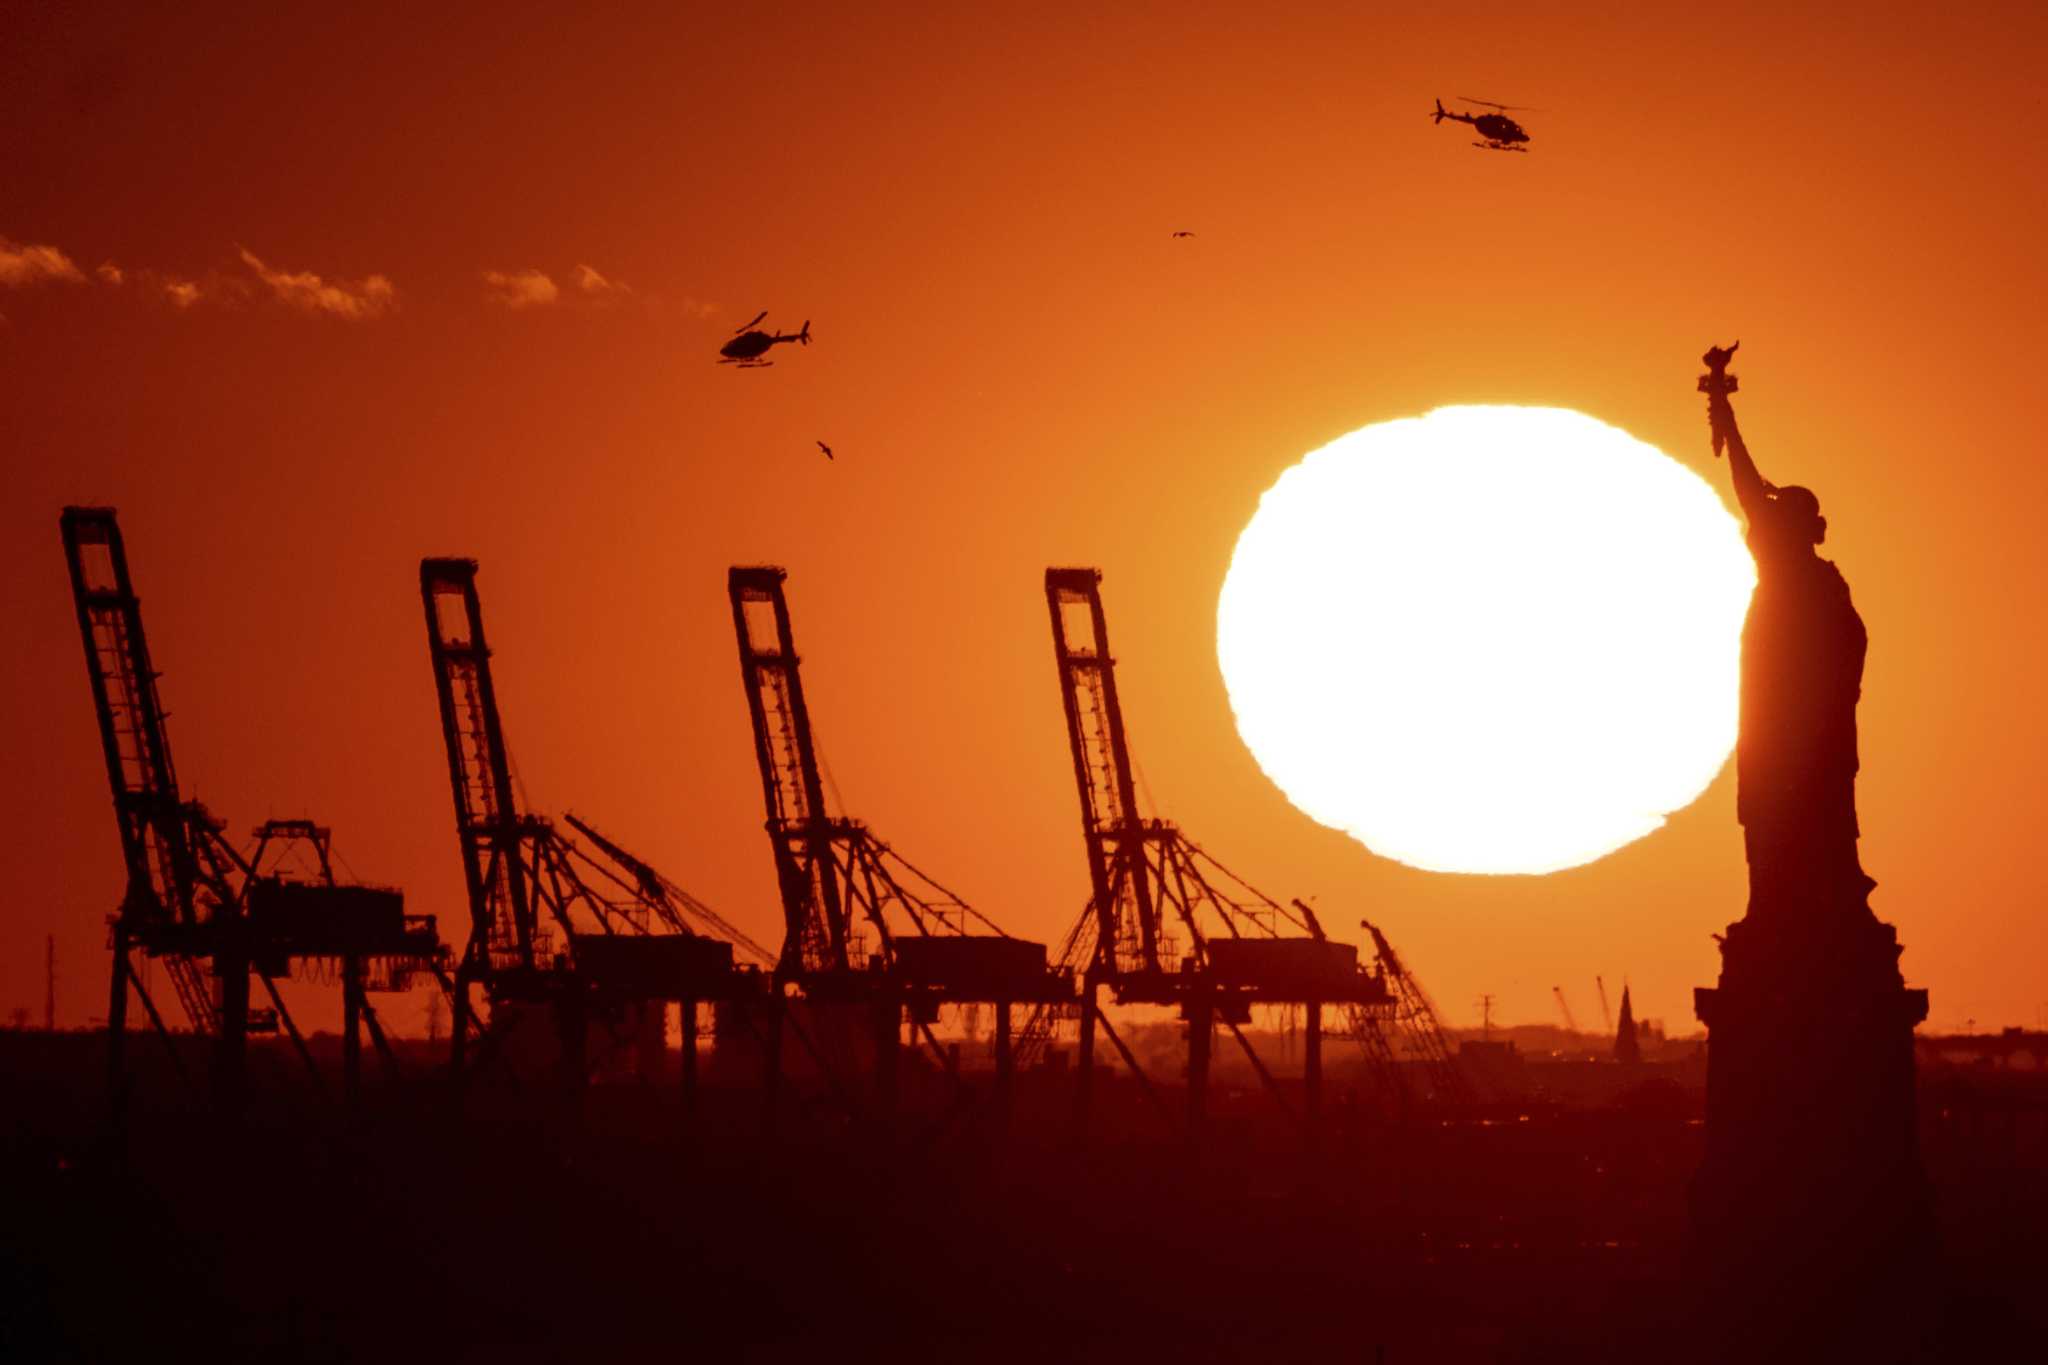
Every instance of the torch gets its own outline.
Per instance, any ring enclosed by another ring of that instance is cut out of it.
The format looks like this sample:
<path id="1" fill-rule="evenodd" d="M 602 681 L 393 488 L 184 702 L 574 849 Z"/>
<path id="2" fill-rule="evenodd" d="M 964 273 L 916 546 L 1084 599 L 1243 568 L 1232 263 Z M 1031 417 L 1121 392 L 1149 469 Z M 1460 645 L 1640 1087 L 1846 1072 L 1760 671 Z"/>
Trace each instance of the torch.
<path id="1" fill-rule="evenodd" d="M 1705 353 L 1703 360 L 1709 371 L 1699 377 L 1697 389 L 1710 397 L 1709 414 L 1713 454 L 1718 458 L 1722 454 L 1726 437 L 1719 415 L 1728 405 L 1726 396 L 1738 391 L 1738 377 L 1727 373 L 1727 365 L 1740 344 L 1739 340 L 1726 348 L 1712 347 Z"/>

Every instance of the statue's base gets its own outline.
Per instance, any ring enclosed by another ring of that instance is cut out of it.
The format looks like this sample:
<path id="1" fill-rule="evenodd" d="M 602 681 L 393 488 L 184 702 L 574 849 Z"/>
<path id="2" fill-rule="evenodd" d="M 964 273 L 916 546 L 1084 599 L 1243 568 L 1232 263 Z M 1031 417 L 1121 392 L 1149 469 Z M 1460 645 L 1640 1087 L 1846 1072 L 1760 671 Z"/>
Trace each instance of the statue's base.
<path id="1" fill-rule="evenodd" d="M 1709 1029 L 1706 1154 L 1691 1191 L 1696 1269 L 1730 1344 L 1767 1352 L 1770 1342 L 1843 1343 L 1874 1333 L 1912 1359 L 1904 1320 L 1914 1302 L 1930 1302 L 1934 1242 L 1927 1184 L 1918 1154 L 1913 1029 L 1927 1014 L 1927 993 L 1903 986 L 1895 931 L 1860 908 L 1829 922 L 1778 924 L 1750 918 L 1729 927 L 1719 985 L 1696 991 L 1696 1012 Z"/>

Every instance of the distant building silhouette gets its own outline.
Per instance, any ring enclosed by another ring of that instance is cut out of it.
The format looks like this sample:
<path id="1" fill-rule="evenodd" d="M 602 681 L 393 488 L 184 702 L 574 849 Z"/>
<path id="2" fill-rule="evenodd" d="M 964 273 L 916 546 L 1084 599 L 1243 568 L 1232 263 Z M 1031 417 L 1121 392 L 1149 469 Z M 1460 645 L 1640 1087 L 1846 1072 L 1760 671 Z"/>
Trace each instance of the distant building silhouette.
<path id="1" fill-rule="evenodd" d="M 1625 984 L 1614 1043 L 1614 1056 L 1617 1061 L 1630 1065 L 1638 1064 L 1642 1059 L 1629 989 Z"/>

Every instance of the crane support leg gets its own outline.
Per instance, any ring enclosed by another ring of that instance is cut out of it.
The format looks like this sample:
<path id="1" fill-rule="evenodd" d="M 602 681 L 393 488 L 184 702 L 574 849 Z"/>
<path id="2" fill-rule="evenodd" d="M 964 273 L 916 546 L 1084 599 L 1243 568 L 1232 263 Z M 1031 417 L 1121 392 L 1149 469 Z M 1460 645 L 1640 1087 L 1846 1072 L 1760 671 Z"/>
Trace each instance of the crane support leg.
<path id="1" fill-rule="evenodd" d="M 877 1109 L 885 1126 L 893 1122 L 898 1096 L 898 1079 L 902 1016 L 902 1006 L 891 994 L 885 1002 L 876 1005 L 874 1022 L 876 1055 L 875 1065 L 876 1075 L 875 1080 Z"/>
<path id="2" fill-rule="evenodd" d="M 1191 1134 L 1198 1134 L 1203 1127 L 1207 1105 L 1207 1095 L 1213 1043 L 1213 1009 L 1207 1002 L 1190 1003 L 1187 1009 L 1188 1037 L 1187 1060 L 1187 1124 Z"/>
<path id="3" fill-rule="evenodd" d="M 588 1079 L 588 1047 L 589 1017 L 588 1002 L 579 994 L 569 994 L 557 1001 L 556 1020 L 561 1049 L 559 1078 L 571 1109 L 580 1108 Z"/>
<path id="4" fill-rule="evenodd" d="M 131 969 L 126 929 L 117 921 L 113 930 L 112 978 L 107 1019 L 108 1067 L 108 1092 L 112 1118 L 118 1132 L 125 1119 L 127 1092 L 125 1071 L 126 1019 L 129 980 Z"/>
<path id="5" fill-rule="evenodd" d="M 383 1064 L 385 1077 L 388 1084 L 394 1084 L 403 1080 L 403 1071 L 377 1016 L 366 995 L 360 1001 L 363 1022 Z"/>
<path id="6" fill-rule="evenodd" d="M 1306 1003 L 1304 1077 L 1304 1109 L 1308 1125 L 1313 1130 L 1320 1121 L 1322 1104 L 1322 1004 L 1318 1001 L 1310 1001 Z"/>
<path id="7" fill-rule="evenodd" d="M 858 1117 L 862 1112 L 859 1100 L 841 1080 L 840 1071 L 803 1026 L 799 1018 L 792 1012 L 787 1017 L 787 1023 L 797 1042 L 819 1072 L 834 1097 L 848 1115 Z"/>
<path id="8" fill-rule="evenodd" d="M 967 1090 L 958 1068 L 958 1044 L 946 1049 L 941 1047 L 931 1025 L 916 1020 L 913 1024 L 913 1038 L 921 1034 L 933 1058 L 953 1084 L 957 1093 Z"/>
<path id="9" fill-rule="evenodd" d="M 220 983 L 220 1033 L 215 1050 L 213 1078 L 214 1101 L 218 1109 L 229 1115 L 239 1113 L 243 1104 L 250 991 L 250 968 L 236 929 L 228 929 L 214 960 Z"/>
<path id="10" fill-rule="evenodd" d="M 681 1100 L 685 1121 L 693 1121 L 696 1115 L 698 1098 L 698 1032 L 697 1001 L 685 997 L 679 1004 L 680 1072 Z"/>
<path id="11" fill-rule="evenodd" d="M 154 1029 L 181 1080 L 187 1084 L 191 1084 L 192 1078 L 186 1067 L 184 1058 L 178 1051 L 175 1040 L 140 978 L 130 968 L 129 979 L 136 997 L 143 1005 Z"/>
<path id="12" fill-rule="evenodd" d="M 1128 1045 L 1110 1024 L 1106 1015 L 1098 1018 L 1102 1029 L 1115 1047 L 1132 1075 L 1136 1079 L 1147 1098 L 1168 1125 L 1172 1125 L 1172 1114 L 1166 1102 L 1154 1086 Z"/>
<path id="13" fill-rule="evenodd" d="M 1079 1033 L 1077 1055 L 1074 1122 L 1078 1133 L 1085 1136 L 1089 1127 L 1094 1077 L 1094 1048 L 1098 993 L 1098 984 L 1091 978 L 1085 984 L 1080 1005 Z"/>
<path id="14" fill-rule="evenodd" d="M 765 1139 L 773 1140 L 777 1135 L 779 1120 L 778 1113 L 782 1075 L 783 1025 L 787 1002 L 779 985 L 771 997 L 763 1053 L 763 1083 L 762 1132 Z"/>
<path id="15" fill-rule="evenodd" d="M 278 1017 L 279 1022 L 286 1032 L 307 1071 L 314 1090 L 324 1095 L 324 1084 L 318 1067 L 303 1036 L 297 1028 L 272 978 L 263 974 L 261 978 Z"/>
<path id="16" fill-rule="evenodd" d="M 360 1102 L 362 1038 L 363 964 L 359 955 L 344 956 L 342 967 L 343 1018 L 342 1048 L 344 1102 L 352 1109 Z"/>
<path id="17" fill-rule="evenodd" d="M 450 1068 L 451 1079 L 458 1090 L 463 1085 L 469 1032 L 473 1022 L 470 992 L 470 980 L 466 969 L 459 969 L 453 986 Z"/>
<path id="18" fill-rule="evenodd" d="M 1272 1097 L 1277 1107 L 1291 1120 L 1299 1122 L 1275 1079 L 1237 1023 L 1226 1020 L 1225 1024 L 1237 1042 L 1260 1081 Z"/>
<path id="19" fill-rule="evenodd" d="M 1007 1127 L 1013 1100 L 1014 1060 L 1012 1045 L 1012 1005 L 1008 1000 L 996 1001 L 995 1011 L 996 1119 L 1000 1126 Z"/>

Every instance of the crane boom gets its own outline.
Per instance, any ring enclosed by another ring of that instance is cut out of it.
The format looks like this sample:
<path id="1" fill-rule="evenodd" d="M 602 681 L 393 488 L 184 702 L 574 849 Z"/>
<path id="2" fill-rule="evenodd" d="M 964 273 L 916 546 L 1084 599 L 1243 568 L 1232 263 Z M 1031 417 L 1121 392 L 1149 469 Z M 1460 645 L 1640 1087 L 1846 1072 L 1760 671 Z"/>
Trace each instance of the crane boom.
<path id="1" fill-rule="evenodd" d="M 833 846 L 834 826 L 827 813 L 784 588 L 786 570 L 770 566 L 730 568 L 728 587 L 761 779 L 785 920 L 785 936 L 778 970 L 789 976 L 814 971 L 844 972 L 853 968 L 852 932 Z"/>
<path id="2" fill-rule="evenodd" d="M 520 854 L 522 823 L 515 801 L 476 584 L 477 564 L 473 559 L 426 559 L 420 565 L 420 583 L 471 914 L 470 936 L 461 970 L 470 978 L 494 968 L 534 969 L 543 961 L 547 943 L 534 914 L 526 861 Z"/>
<path id="3" fill-rule="evenodd" d="M 1554 999 L 1568 1032 L 1575 1035 L 1579 1033 L 1580 1029 L 1570 1008 L 1561 986 L 1553 986 Z"/>
<path id="4" fill-rule="evenodd" d="M 110 1001 L 110 1069 L 117 1094 L 121 1085 L 121 1042 L 129 986 L 142 987 L 127 958 L 131 944 L 161 961 L 192 1027 L 222 1040 L 215 1079 L 227 1092 L 239 1088 L 240 1030 L 246 1014 L 247 975 L 220 958 L 224 935 L 240 941 L 232 932 L 240 897 L 236 879 L 248 869 L 222 837 L 223 824 L 179 794 L 157 681 L 115 511 L 111 508 L 73 506 L 61 513 L 60 526 L 123 854 L 126 882 L 114 925 L 114 972 Z M 161 1018 L 144 992 L 143 1004 L 161 1028 Z"/>
<path id="5" fill-rule="evenodd" d="M 777 956 L 698 898 L 572 812 L 563 813 L 566 821 L 633 879 L 633 889 L 659 913 L 664 921 L 679 934 L 696 934 L 685 917 L 692 916 L 711 926 L 718 934 L 739 947 L 744 947 L 762 966 L 773 966 Z"/>
<path id="6" fill-rule="evenodd" d="M 1469 1087 L 1432 1000 L 1401 959 L 1381 929 L 1371 921 L 1361 921 L 1373 943 L 1382 978 L 1386 981 L 1395 1002 L 1393 1022 L 1405 1040 L 1409 1053 L 1421 1061 L 1437 1099 L 1458 1103 L 1470 1099 Z M 1489 1011 L 1491 997 L 1485 997 Z"/>
<path id="7" fill-rule="evenodd" d="M 1114 969 L 1119 955 L 1135 955 L 1139 970 L 1161 971 L 1160 928 L 1145 847 L 1147 832 L 1137 809 L 1132 768 L 1100 592 L 1101 571 L 1091 568 L 1048 568 L 1045 587 L 1091 878 L 1092 907 L 1097 919 L 1096 951 L 1104 965 Z"/>
<path id="8" fill-rule="evenodd" d="M 168 920 L 184 925 L 196 924 L 203 915 L 196 893 L 202 874 L 175 775 L 157 682 L 115 512 L 110 508 L 66 507 L 60 521 L 78 619 L 128 877 L 123 912 L 139 921 Z"/>

